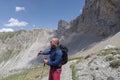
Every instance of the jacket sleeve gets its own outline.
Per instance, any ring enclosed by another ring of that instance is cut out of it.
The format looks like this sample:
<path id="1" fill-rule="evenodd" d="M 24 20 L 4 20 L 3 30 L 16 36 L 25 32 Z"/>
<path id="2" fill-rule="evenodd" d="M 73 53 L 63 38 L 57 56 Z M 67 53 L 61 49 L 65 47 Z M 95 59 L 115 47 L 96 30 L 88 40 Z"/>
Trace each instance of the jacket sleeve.
<path id="1" fill-rule="evenodd" d="M 47 52 L 43 52 L 43 55 L 49 55 L 50 53 L 50 51 L 45 51 Z"/>
<path id="2" fill-rule="evenodd" d="M 55 61 L 48 61 L 48 63 L 47 64 L 51 66 L 57 66 L 62 59 L 62 51 L 61 50 L 57 50 L 56 53 Z"/>

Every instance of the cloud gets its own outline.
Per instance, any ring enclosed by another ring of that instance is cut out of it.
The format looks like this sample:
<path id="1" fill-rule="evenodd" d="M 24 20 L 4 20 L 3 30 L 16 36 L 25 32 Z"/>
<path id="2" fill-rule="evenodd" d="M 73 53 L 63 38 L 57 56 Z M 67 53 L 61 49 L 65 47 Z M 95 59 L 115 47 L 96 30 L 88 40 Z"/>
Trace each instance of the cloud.
<path id="1" fill-rule="evenodd" d="M 19 27 L 27 26 L 29 24 L 27 22 L 23 21 L 19 21 L 19 20 L 14 18 L 10 18 L 8 22 L 8 24 L 4 24 L 4 26 L 9 27 L 16 27 L 14 26 Z"/>
<path id="2" fill-rule="evenodd" d="M 14 32 L 14 30 L 10 28 L 2 28 L 1 30 L 0 28 L 0 32 Z"/>
<path id="3" fill-rule="evenodd" d="M 16 12 L 23 11 L 25 11 L 25 8 L 23 7 L 18 7 L 18 6 L 14 9 L 16 9 Z"/>

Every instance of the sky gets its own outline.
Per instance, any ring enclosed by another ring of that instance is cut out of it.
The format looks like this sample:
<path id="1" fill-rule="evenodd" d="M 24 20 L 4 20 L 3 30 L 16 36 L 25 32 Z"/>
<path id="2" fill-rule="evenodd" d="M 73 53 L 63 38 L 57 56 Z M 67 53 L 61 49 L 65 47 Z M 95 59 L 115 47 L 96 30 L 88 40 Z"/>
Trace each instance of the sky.
<path id="1" fill-rule="evenodd" d="M 69 22 L 70 21 L 74 19 L 81 14 L 83 7 L 85 3 L 85 0 L 0 0 L 0 32 L 6 31 L 14 31 L 23 29 L 28 30 L 35 28 L 46 28 L 57 29 L 58 25 L 58 21 L 60 20 L 64 20 Z"/>

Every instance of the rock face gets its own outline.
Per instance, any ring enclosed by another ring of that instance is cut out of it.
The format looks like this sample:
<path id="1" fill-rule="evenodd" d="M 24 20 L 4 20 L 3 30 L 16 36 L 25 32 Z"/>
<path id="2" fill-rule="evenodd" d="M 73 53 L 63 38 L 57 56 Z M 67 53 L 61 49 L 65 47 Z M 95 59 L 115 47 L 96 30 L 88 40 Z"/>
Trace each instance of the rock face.
<path id="1" fill-rule="evenodd" d="M 57 30 L 58 35 L 64 35 L 66 31 L 66 30 L 70 28 L 70 26 L 68 22 L 63 20 L 60 20 L 58 23 L 58 32 Z"/>
<path id="2" fill-rule="evenodd" d="M 69 22 L 63 21 L 65 20 L 60 20 L 58 24 L 58 28 L 57 32 L 62 38 L 64 44 L 67 45 L 71 53 L 75 53 L 82 50 L 82 49 L 87 47 L 89 45 L 95 42 L 97 42 L 110 35 L 112 35 L 120 31 L 120 4 L 119 6 L 120 2 L 119 0 L 85 0 L 85 6 L 84 6 L 82 14 L 77 17 L 76 19 L 72 20 Z M 75 52 L 72 51 L 74 50 Z M 78 43 L 79 41 L 79 45 Z"/>
<path id="3" fill-rule="evenodd" d="M 96 0 L 98 1 L 94 0 L 86 0 L 86 5 L 83 10 L 83 14 L 81 16 L 82 19 L 81 22 L 82 23 L 85 25 L 85 29 L 86 31 L 94 33 L 98 35 L 109 35 L 119 31 L 120 29 L 120 22 L 119 24 L 120 20 L 120 1 L 118 0 Z M 79 27 L 79 30 L 82 30 L 82 25 L 80 29 Z"/>
<path id="4" fill-rule="evenodd" d="M 71 27 L 68 32 L 77 32 L 90 33 L 94 34 L 98 36 L 107 36 L 115 33 L 119 31 L 120 31 L 120 7 L 119 3 L 120 5 L 120 0 L 86 0 L 85 2 L 85 6 L 84 6 L 82 14 L 75 19 L 69 22 Z"/>

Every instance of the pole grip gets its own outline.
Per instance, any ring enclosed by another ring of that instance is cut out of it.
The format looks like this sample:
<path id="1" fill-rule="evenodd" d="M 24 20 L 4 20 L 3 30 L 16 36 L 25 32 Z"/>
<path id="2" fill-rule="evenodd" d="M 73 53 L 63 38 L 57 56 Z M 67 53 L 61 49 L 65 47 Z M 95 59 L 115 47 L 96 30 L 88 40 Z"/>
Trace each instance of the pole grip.
<path id="1" fill-rule="evenodd" d="M 45 68 L 45 64 L 44 62 L 44 66 Z"/>
<path id="2" fill-rule="evenodd" d="M 44 66 L 45 68 L 45 64 L 44 62 Z M 46 59 L 47 61 L 47 58 L 43 58 Z"/>

